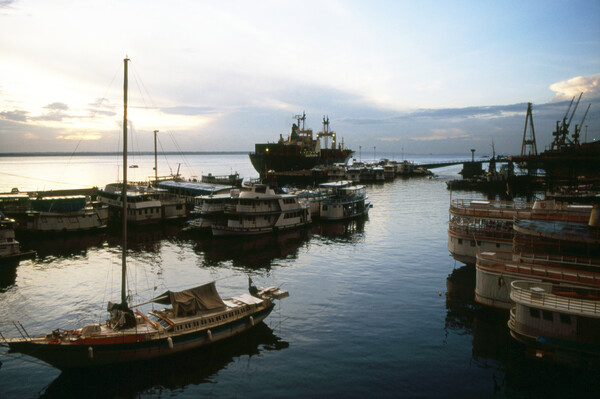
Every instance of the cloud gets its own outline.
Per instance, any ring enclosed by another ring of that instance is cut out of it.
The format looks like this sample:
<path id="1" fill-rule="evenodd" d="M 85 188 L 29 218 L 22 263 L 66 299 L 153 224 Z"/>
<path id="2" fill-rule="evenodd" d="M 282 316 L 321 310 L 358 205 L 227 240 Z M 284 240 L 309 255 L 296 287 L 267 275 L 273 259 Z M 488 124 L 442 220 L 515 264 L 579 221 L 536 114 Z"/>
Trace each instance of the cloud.
<path id="1" fill-rule="evenodd" d="M 106 98 L 97 98 L 96 101 L 89 104 L 87 110 L 90 114 L 90 117 L 93 118 L 98 115 L 112 117 L 116 115 L 115 106 Z"/>
<path id="2" fill-rule="evenodd" d="M 55 102 L 45 106 L 44 108 L 53 111 L 65 111 L 69 109 L 68 105 L 64 103 L 59 102 Z"/>
<path id="3" fill-rule="evenodd" d="M 458 119 L 479 118 L 483 118 L 487 119 L 504 117 L 516 113 L 521 113 L 528 108 L 527 107 L 526 103 L 516 103 L 518 104 L 487 106 L 478 106 L 459 108 L 425 109 L 418 110 L 406 113 L 406 114 L 397 118 L 402 119 L 414 119 L 418 118 L 443 119 Z"/>
<path id="4" fill-rule="evenodd" d="M 27 116 L 28 112 L 27 111 L 19 110 L 15 110 L 11 111 L 8 111 L 0 112 L 0 118 L 3 119 L 19 122 L 26 122 L 27 120 Z"/>
<path id="5" fill-rule="evenodd" d="M 32 116 L 32 120 L 38 121 L 61 122 L 64 118 L 68 118 L 69 116 L 65 111 L 70 110 L 67 104 L 60 102 L 55 102 L 42 107 L 48 111 L 48 112 L 39 116 L 33 117 Z"/>
<path id="6" fill-rule="evenodd" d="M 583 97 L 589 99 L 596 99 L 600 98 L 600 74 L 586 76 L 588 77 L 579 76 L 550 85 L 550 89 L 556 93 L 554 101 L 570 100 L 574 97 L 578 97 L 580 93 L 583 93 Z"/>
<path id="7" fill-rule="evenodd" d="M 71 134 L 69 135 L 62 135 L 56 136 L 56 139 L 63 140 L 75 140 L 79 141 L 82 140 L 91 141 L 100 140 L 103 136 L 99 134 Z"/>
<path id="8" fill-rule="evenodd" d="M 16 0 L 0 0 L 0 8 L 9 8 L 13 5 L 12 4 L 16 2 Z"/>
<path id="9" fill-rule="evenodd" d="M 456 128 L 437 129 L 431 129 L 432 134 L 427 136 L 421 137 L 411 137 L 410 140 L 417 141 L 437 141 L 451 139 L 464 138 L 468 138 L 471 136 L 464 131 L 464 130 Z"/>
<path id="10" fill-rule="evenodd" d="M 32 133 L 26 133 L 22 136 L 26 139 L 29 140 L 36 140 L 40 137 Z"/>
<path id="11" fill-rule="evenodd" d="M 177 107 L 173 107 L 161 108 L 161 112 L 168 114 L 180 115 L 193 116 L 211 114 L 217 111 L 211 107 L 203 107 L 181 106 Z"/>

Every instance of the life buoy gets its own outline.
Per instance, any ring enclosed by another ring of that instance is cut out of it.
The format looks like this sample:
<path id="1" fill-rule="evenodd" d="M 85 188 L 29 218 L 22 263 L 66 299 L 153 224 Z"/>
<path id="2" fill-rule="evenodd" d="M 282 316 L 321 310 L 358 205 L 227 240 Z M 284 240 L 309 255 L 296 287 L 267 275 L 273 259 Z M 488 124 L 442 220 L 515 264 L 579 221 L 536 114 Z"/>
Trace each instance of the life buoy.
<path id="1" fill-rule="evenodd" d="M 540 205 L 540 206 L 542 209 L 546 208 L 546 203 L 545 202 L 541 202 Z"/>
<path id="2" fill-rule="evenodd" d="M 52 339 L 47 342 L 50 344 L 60 344 L 61 342 L 62 341 L 58 338 L 54 338 L 56 339 Z"/>

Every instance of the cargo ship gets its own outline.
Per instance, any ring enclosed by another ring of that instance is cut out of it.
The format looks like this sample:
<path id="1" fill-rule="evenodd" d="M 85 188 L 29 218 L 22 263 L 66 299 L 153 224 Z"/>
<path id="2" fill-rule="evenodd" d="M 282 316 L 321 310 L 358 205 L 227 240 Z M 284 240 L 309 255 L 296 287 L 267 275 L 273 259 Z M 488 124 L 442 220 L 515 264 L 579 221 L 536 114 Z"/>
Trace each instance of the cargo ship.
<path id="1" fill-rule="evenodd" d="M 297 122 L 292 125 L 291 133 L 286 141 L 281 134 L 279 141 L 275 143 L 263 143 L 255 144 L 255 151 L 249 154 L 252 165 L 261 176 L 265 176 L 267 172 L 273 171 L 277 172 L 286 171 L 307 170 L 319 165 L 325 165 L 337 163 L 345 163 L 355 151 L 344 148 L 343 142 L 338 145 L 335 132 L 329 130 L 329 117 L 323 117 L 323 131 L 318 133 L 314 138 L 312 129 L 305 129 L 306 114 L 296 115 Z M 331 145 L 328 144 L 331 139 Z"/>

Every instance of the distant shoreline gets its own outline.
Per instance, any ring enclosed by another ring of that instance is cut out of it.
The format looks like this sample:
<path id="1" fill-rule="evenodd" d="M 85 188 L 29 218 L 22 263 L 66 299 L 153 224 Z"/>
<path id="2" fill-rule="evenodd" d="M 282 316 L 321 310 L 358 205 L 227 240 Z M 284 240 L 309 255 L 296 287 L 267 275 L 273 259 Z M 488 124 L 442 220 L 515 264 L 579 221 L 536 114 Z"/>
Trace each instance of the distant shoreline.
<path id="1" fill-rule="evenodd" d="M 0 153 L 0 157 L 24 157 L 47 156 L 109 156 L 122 155 L 122 152 L 79 152 L 75 153 L 63 152 L 12 152 L 10 153 Z M 193 151 L 183 152 L 170 151 L 172 152 L 163 152 L 160 154 L 169 155 L 240 155 L 247 154 L 247 151 L 219 151 L 211 152 L 207 151 L 197 152 Z M 154 155 L 154 151 L 141 151 L 139 152 L 130 152 L 129 155 Z"/>

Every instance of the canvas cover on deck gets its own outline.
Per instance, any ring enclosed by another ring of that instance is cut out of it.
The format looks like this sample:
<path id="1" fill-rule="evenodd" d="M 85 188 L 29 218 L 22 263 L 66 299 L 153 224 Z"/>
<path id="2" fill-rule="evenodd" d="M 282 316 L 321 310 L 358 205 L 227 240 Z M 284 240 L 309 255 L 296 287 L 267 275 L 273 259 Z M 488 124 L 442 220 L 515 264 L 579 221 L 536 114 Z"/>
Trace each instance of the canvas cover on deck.
<path id="1" fill-rule="evenodd" d="M 225 303 L 223 302 L 216 289 L 214 281 L 201 286 L 178 292 L 168 291 L 153 299 L 153 302 L 165 304 L 171 304 L 173 311 L 176 316 L 187 316 L 195 314 L 198 310 L 210 310 L 225 307 Z"/>

